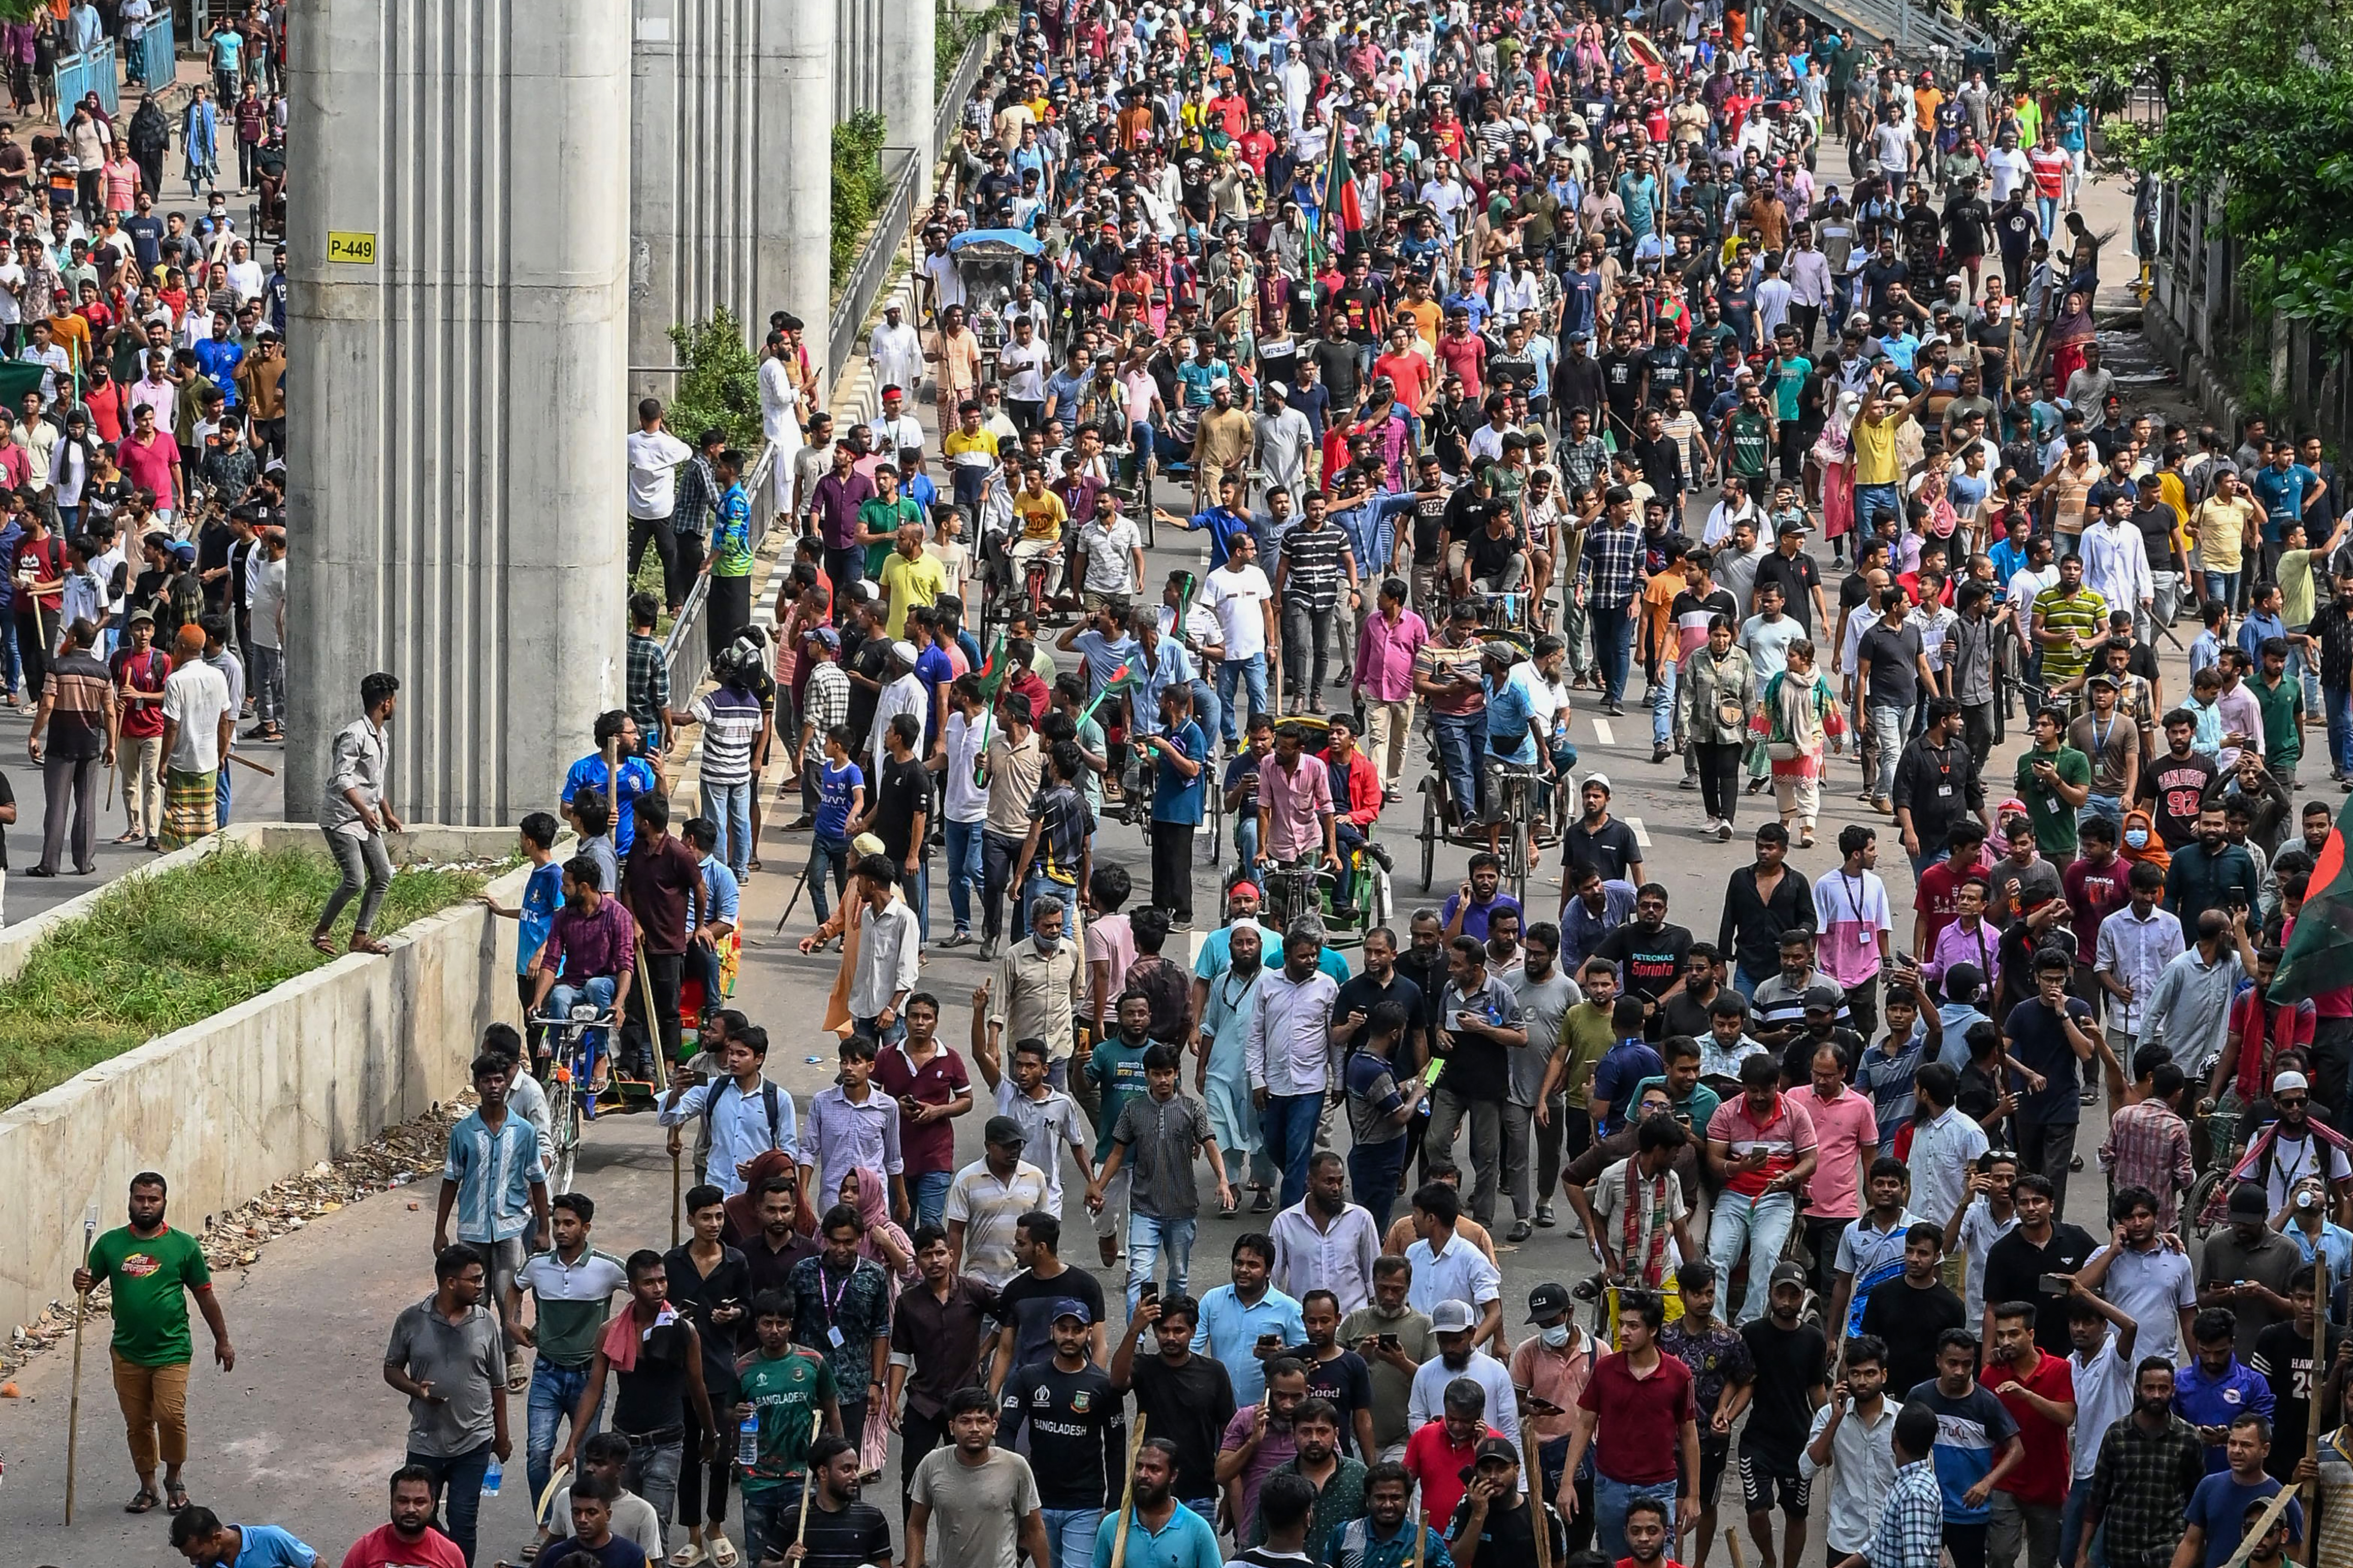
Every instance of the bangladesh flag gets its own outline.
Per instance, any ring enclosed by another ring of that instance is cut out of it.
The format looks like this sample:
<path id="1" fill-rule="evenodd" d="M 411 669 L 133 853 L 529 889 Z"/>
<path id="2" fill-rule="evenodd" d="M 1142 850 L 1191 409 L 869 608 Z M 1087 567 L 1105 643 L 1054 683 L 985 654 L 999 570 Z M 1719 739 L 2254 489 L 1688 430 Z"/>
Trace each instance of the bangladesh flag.
<path id="1" fill-rule="evenodd" d="M 991 651 L 981 667 L 975 674 L 985 701 L 993 706 L 1009 673 L 1008 662 L 1006 658 L 1007 637 L 1000 628 Z"/>
<path id="2" fill-rule="evenodd" d="M 0 359 L 0 396 L 11 409 L 21 406 L 25 394 L 41 391 L 47 367 L 38 363 L 12 359 Z"/>
<path id="3" fill-rule="evenodd" d="M 2353 874 L 2348 874 L 2348 835 L 2353 831 L 2353 798 L 2348 798 L 2307 880 L 2307 891 L 2269 993 L 2275 1002 L 2294 1002 L 2353 984 Z"/>
<path id="4" fill-rule="evenodd" d="M 1078 721 L 1082 723 L 1107 700 L 1140 687 L 1143 683 L 1142 673 L 1133 659 L 1124 661 L 1112 670 L 1085 709 L 1082 712 Z"/>
<path id="5" fill-rule="evenodd" d="M 1335 254 L 1345 254 L 1361 245 L 1365 225 L 1359 193 L 1354 182 L 1344 138 L 1336 132 L 1319 202 L 1323 222 L 1338 231 L 1333 245 Z"/>

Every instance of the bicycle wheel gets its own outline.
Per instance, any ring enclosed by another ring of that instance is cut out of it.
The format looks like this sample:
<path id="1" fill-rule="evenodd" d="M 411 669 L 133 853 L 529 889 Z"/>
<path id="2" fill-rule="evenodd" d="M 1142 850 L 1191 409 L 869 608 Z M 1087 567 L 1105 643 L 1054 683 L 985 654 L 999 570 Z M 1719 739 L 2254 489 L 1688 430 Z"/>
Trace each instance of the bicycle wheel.
<path id="1" fill-rule="evenodd" d="M 1435 851 L 1442 833 L 1440 808 L 1434 795 L 1430 791 L 1426 781 L 1424 791 L 1424 815 L 1419 837 L 1421 847 L 1421 891 L 1424 896 L 1430 894 L 1434 884 Z"/>
<path id="2" fill-rule="evenodd" d="M 2211 1226 L 2200 1216 L 2216 1193 L 2229 1179 L 2232 1167 L 2228 1165 L 2218 1163 L 2198 1177 L 2184 1198 L 2179 1223 L 2184 1230 L 2202 1239 L 2209 1234 Z"/>
<path id="3" fill-rule="evenodd" d="M 557 1194 L 572 1192 L 580 1135 L 579 1106 L 569 1070 L 558 1073 L 548 1088 L 547 1095 L 551 1129 L 552 1157 L 549 1176 L 549 1192 Z"/>
<path id="4" fill-rule="evenodd" d="M 1514 787 L 1511 797 L 1514 807 L 1511 827 L 1508 872 L 1514 898 L 1525 910 L 1527 900 L 1527 884 L 1530 868 L 1533 827 L 1529 820 L 1529 805 L 1525 784 Z"/>

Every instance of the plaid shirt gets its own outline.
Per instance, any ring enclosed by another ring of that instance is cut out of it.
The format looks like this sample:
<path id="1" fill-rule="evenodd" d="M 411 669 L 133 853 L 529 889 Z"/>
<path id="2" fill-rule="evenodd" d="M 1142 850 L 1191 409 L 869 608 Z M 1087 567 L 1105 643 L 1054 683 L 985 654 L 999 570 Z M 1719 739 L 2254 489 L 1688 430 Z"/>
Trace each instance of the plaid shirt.
<path id="1" fill-rule="evenodd" d="M 2171 1230 L 2179 1192 L 2187 1190 L 2194 1179 L 2189 1134 L 2184 1121 L 2160 1100 L 2151 1099 L 2123 1108 L 2111 1120 L 2109 1135 L 2099 1149 L 2099 1165 L 2112 1173 L 2115 1188 L 2144 1187 L 2159 1195 L 2159 1229 Z"/>
<path id="2" fill-rule="evenodd" d="M 2117 1568 L 2145 1568 L 2169 1558 L 2186 1531 L 2185 1508 L 2206 1469 L 2204 1451 L 2194 1429 L 2178 1415 L 2170 1415 L 2165 1427 L 2153 1436 L 2132 1415 L 2117 1420 L 2102 1437 L 2090 1497 L 2103 1510 L 2107 1558 Z"/>
<path id="3" fill-rule="evenodd" d="M 809 742 L 805 755 L 811 763 L 822 758 L 826 733 L 833 726 L 847 723 L 850 690 L 849 679 L 838 662 L 828 658 L 813 665 L 804 689 L 802 702 L 803 721 L 809 726 Z"/>
<path id="4" fill-rule="evenodd" d="M 1863 1556 L 1872 1568 L 1936 1568 L 1940 1563 L 1944 1526 L 1942 1495 L 1932 1459 L 1924 1459 L 1901 1467 L 1884 1503 L 1876 1531 Z"/>
<path id="5" fill-rule="evenodd" d="M 664 733 L 670 694 L 670 678 L 662 644 L 653 637 L 631 631 L 627 644 L 627 708 L 642 731 L 650 736 Z"/>
<path id="6" fill-rule="evenodd" d="M 707 461 L 699 453 L 679 468 L 672 523 L 675 532 L 700 536 L 709 531 L 711 515 L 719 492 Z"/>
<path id="7" fill-rule="evenodd" d="M 1643 561 L 1643 536 L 1640 526 L 1630 523 L 1623 527 L 1598 525 L 1588 531 L 1578 580 L 1588 585 L 1588 605 L 1594 609 L 1621 609 L 1641 592 Z"/>

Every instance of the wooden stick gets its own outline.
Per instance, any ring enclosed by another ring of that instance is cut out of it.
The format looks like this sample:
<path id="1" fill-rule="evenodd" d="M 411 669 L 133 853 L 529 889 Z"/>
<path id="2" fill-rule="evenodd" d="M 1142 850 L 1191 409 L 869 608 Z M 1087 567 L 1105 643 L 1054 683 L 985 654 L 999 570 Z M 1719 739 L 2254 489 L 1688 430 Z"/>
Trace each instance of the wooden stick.
<path id="1" fill-rule="evenodd" d="M 2238 1548 L 2227 1561 L 2223 1568 L 2242 1568 L 2262 1539 L 2267 1534 L 2284 1513 L 2288 1505 L 2299 1497 L 2299 1489 L 2283 1488 L 2270 1498 L 2265 1510 L 2245 1532 Z M 2307 1540 L 2311 1534 L 2307 1527 Z"/>
<path id="2" fill-rule="evenodd" d="M 90 1294 L 88 1290 L 79 1291 L 75 1313 L 65 1503 L 65 1522 L 69 1526 L 73 1523 L 76 1497 L 76 1468 L 78 1454 L 78 1426 L 84 1325 Z M 84 1214 L 85 1241 L 81 1267 L 86 1272 L 94 1240 L 97 1210 L 94 1202 Z"/>
<path id="3" fill-rule="evenodd" d="M 1534 1505 L 1533 1518 L 1537 1568 L 1551 1568 L 1552 1563 L 1549 1547 L 1549 1533 L 1545 1513 L 1546 1500 L 1543 1498 L 1539 1446 L 1530 1415 L 1523 1415 L 1521 1421 L 1524 1460 L 1528 1496 Z"/>
<path id="4" fill-rule="evenodd" d="M 682 1205 L 682 1140 L 680 1127 L 672 1126 L 667 1141 L 672 1171 L 672 1192 L 673 1206 L 671 1228 L 671 1244 L 674 1248 L 680 1244 Z"/>
<path id="5" fill-rule="evenodd" d="M 1124 1568 L 1125 1546 L 1134 1518 L 1134 1499 L 1135 1466 L 1145 1435 L 1145 1417 L 1140 1411 L 1134 1420 L 1129 1445 L 1127 1476 L 1114 1535 L 1109 1568 Z"/>
<path id="6" fill-rule="evenodd" d="M 1745 1568 L 1745 1557 L 1736 1526 L 1727 1526 L 1725 1532 L 1725 1539 L 1735 1568 Z"/>
<path id="7" fill-rule="evenodd" d="M 810 1495 L 814 1488 L 813 1471 L 805 1468 L 803 1474 L 803 1485 L 796 1538 L 796 1544 L 805 1544 L 806 1528 Z"/>
<path id="8" fill-rule="evenodd" d="M 268 776 L 276 776 L 274 769 L 232 751 L 227 754 L 229 761 Z"/>
<path id="9" fill-rule="evenodd" d="M 654 1087 L 658 1092 L 666 1091 L 668 1085 L 668 1065 L 663 1058 L 663 1050 L 654 1007 L 654 1001 L 641 930 L 636 937 L 634 947 L 635 968 L 645 1024 L 649 1033 L 649 1050 L 654 1061 Z"/>
<path id="10" fill-rule="evenodd" d="M 1402 1568 L 1419 1568 L 1428 1531 L 1426 1510 L 1417 1508 L 1413 1516 L 1413 1533 Z"/>
<path id="11" fill-rule="evenodd" d="M 2324 1393 L 2329 1386 L 2329 1366 L 2326 1342 L 2328 1321 L 2327 1300 L 2325 1293 L 2326 1268 L 2320 1269 L 2316 1282 L 2321 1289 L 2315 1300 L 2313 1342 L 2314 1369 L 2308 1405 L 2305 1458 L 2316 1466 L 2324 1415 L 2322 1405 Z M 2318 1494 L 2316 1480 L 2305 1482 L 2299 1490 L 2307 1517 L 2316 1508 Z M 2307 1542 L 2317 1539 L 2313 1519 L 2306 1517 L 2305 1535 Z"/>

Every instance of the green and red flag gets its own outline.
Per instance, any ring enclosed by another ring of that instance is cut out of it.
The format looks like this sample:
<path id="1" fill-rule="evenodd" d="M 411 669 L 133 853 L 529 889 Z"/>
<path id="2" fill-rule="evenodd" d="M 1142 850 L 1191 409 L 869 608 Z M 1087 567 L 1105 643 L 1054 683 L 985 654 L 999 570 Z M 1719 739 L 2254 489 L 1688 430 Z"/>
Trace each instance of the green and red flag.
<path id="1" fill-rule="evenodd" d="M 2295 1002 L 2353 984 L 2353 868 L 2348 868 L 2348 838 L 2353 832 L 2353 798 L 2347 799 L 2307 879 L 2307 890 L 2269 993 L 2275 1002 Z"/>
<path id="2" fill-rule="evenodd" d="M 1353 178 L 1344 138 L 1335 135 L 1319 202 L 1321 223 L 1338 231 L 1330 247 L 1335 254 L 1344 255 L 1360 244 L 1365 224 L 1360 195 Z"/>
<path id="3" fill-rule="evenodd" d="M 1136 689 L 1143 684 L 1143 675 L 1133 658 L 1124 661 L 1112 671 L 1079 716 L 1078 722 L 1082 724 L 1106 700 Z"/>
<path id="4" fill-rule="evenodd" d="M 1006 657 L 1007 637 L 1000 627 L 992 650 L 974 677 L 980 689 L 984 708 L 981 736 L 974 759 L 976 786 L 985 785 L 985 761 L 990 742 L 990 729 L 998 694 L 1009 672 L 1009 662 Z"/>

